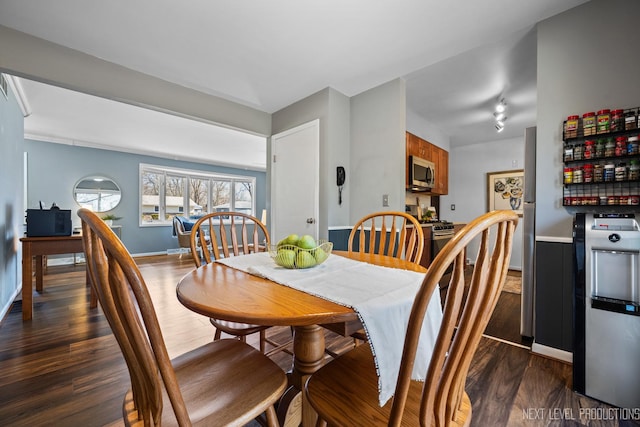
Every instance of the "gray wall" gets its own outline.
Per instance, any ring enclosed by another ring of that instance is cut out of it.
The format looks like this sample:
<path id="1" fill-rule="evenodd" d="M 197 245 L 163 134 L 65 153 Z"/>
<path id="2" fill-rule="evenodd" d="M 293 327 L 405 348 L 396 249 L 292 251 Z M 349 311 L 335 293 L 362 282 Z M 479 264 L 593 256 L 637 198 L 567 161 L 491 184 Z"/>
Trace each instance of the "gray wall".
<path id="1" fill-rule="evenodd" d="M 9 89 L 8 100 L 0 93 L 0 235 L 2 239 L 0 246 L 0 318 L 2 318 L 8 309 L 19 288 L 21 273 L 21 251 L 19 239 L 23 234 L 23 223 L 24 219 L 23 204 L 23 150 L 24 138 L 23 117 L 13 93 Z"/>
<path id="2" fill-rule="evenodd" d="M 49 206 L 53 201 L 62 209 L 71 209 L 73 225 L 78 228 L 81 222 L 75 213 L 80 207 L 74 201 L 72 192 L 75 184 L 82 178 L 89 175 L 103 175 L 111 178 L 122 188 L 122 201 L 112 212 L 123 219 L 114 222 L 122 227 L 122 241 L 132 254 L 144 254 L 164 252 L 168 249 L 178 247 L 177 239 L 173 238 L 171 226 L 139 226 L 139 164 L 143 163 L 189 169 L 252 176 L 256 177 L 256 210 L 259 216 L 266 203 L 266 173 L 180 161 L 120 152 L 29 140 L 25 140 L 25 150 L 28 154 L 28 208 L 37 208 L 39 200 L 44 200 Z"/>
<path id="3" fill-rule="evenodd" d="M 359 218 L 370 212 L 387 209 L 404 210 L 406 102 L 404 80 L 397 79 L 350 98 L 332 89 L 325 89 L 273 114 L 272 127 L 274 135 L 314 119 L 320 118 L 320 211 L 319 226 L 321 236 L 331 228 L 350 227 Z M 336 182 L 336 166 L 345 166 L 346 178 L 343 194 L 343 204 L 339 206 Z M 388 194 L 390 206 L 385 209 L 382 205 L 382 194 Z"/>
<path id="4" fill-rule="evenodd" d="M 604 108 L 628 108 L 640 106 L 640 85 L 638 81 L 640 58 L 637 53 L 637 28 L 640 15 L 640 2 L 633 0 L 594 0 L 541 22 L 538 26 L 537 156 L 536 203 L 536 231 L 537 236 L 571 237 L 571 227 L 574 210 L 561 206 L 562 190 L 562 123 L 568 115 L 594 111 Z"/>
<path id="5" fill-rule="evenodd" d="M 320 192 L 318 225 L 319 229 L 319 238 L 328 238 L 328 229 L 333 226 L 348 223 L 350 178 L 349 173 L 349 98 L 334 89 L 326 88 L 273 114 L 272 119 L 273 134 L 279 133 L 316 119 L 320 119 Z M 342 205 L 338 204 L 336 180 L 336 166 L 344 166 L 347 171 L 347 176 Z M 267 178 L 270 184 L 271 162 L 267 162 Z M 266 158 L 271 159 L 271 143 L 269 141 Z M 269 192 L 267 201 L 271 199 Z"/>
<path id="6" fill-rule="evenodd" d="M 351 180 L 350 185 L 351 192 L 350 199 L 351 204 L 350 219 L 352 224 L 368 213 L 384 210 L 397 210 L 404 211 L 405 200 L 406 112 L 406 87 L 404 79 L 396 79 L 357 95 L 351 98 L 351 122 L 350 173 Z M 389 195 L 389 207 L 383 207 L 382 202 L 383 193 Z"/>

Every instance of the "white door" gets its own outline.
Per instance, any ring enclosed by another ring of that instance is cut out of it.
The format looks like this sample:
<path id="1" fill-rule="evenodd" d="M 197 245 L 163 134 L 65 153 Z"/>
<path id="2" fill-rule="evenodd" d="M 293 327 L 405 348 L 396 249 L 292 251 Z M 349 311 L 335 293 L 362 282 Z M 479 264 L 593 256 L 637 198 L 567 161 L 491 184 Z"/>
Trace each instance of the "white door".
<path id="1" fill-rule="evenodd" d="M 271 197 L 271 227 L 270 234 L 272 242 L 275 243 L 290 234 L 308 234 L 318 239 L 319 189 L 319 119 L 313 121 L 272 136 Z"/>

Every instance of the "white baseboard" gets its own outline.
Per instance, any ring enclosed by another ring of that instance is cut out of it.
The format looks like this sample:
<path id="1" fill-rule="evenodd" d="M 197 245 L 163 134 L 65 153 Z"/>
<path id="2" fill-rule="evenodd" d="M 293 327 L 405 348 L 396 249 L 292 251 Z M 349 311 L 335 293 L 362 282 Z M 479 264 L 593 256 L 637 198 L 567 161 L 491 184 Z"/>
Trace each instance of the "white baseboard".
<path id="1" fill-rule="evenodd" d="M 69 265 L 81 263 L 85 262 L 84 254 L 79 254 L 75 257 L 55 257 L 57 258 L 47 257 L 46 262 L 47 266 L 56 266 Z"/>
<path id="2" fill-rule="evenodd" d="M 85 258 L 83 253 L 79 253 L 74 257 L 47 257 L 47 266 L 59 266 L 66 265 L 81 264 L 85 263 Z M 179 247 L 178 249 L 167 249 L 166 251 L 158 252 L 143 253 L 131 254 L 133 258 L 139 257 L 160 255 L 181 254 Z"/>
<path id="3" fill-rule="evenodd" d="M 559 360 L 572 364 L 573 362 L 573 353 L 539 344 L 534 342 L 531 348 L 531 352 L 537 354 Z"/>
<path id="4" fill-rule="evenodd" d="M 0 321 L 3 320 L 8 313 L 12 305 L 15 301 L 19 301 L 22 299 L 21 296 L 21 292 L 22 288 L 21 284 L 20 284 L 13 294 L 7 301 L 6 305 L 0 309 Z"/>

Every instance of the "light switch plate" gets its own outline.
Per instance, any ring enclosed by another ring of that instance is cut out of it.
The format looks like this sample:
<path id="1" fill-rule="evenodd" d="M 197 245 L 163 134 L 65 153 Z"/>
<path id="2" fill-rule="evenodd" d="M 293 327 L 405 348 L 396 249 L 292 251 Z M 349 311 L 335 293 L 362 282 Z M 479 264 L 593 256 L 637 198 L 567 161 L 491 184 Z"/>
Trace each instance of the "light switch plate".
<path id="1" fill-rule="evenodd" d="M 388 207 L 389 205 L 389 198 L 388 194 L 383 194 L 382 199 L 382 206 L 384 207 Z"/>

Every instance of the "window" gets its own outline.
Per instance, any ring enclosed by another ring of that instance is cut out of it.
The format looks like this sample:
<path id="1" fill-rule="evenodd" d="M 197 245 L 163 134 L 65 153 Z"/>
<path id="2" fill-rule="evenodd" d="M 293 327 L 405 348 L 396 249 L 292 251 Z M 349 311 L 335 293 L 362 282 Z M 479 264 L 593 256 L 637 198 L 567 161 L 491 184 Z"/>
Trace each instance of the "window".
<path id="1" fill-rule="evenodd" d="M 192 218 L 196 218 L 210 212 L 219 212 L 238 211 L 255 216 L 255 178 L 237 175 L 226 175 L 190 170 L 183 170 L 140 164 L 140 175 L 141 194 L 140 203 L 140 225 L 169 225 L 175 215 L 183 215 Z"/>

